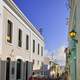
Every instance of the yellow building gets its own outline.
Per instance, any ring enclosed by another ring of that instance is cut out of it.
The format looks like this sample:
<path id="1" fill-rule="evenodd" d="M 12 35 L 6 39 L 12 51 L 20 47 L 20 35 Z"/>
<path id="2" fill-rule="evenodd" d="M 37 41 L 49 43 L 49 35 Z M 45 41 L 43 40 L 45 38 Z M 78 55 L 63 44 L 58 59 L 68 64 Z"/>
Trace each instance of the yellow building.
<path id="1" fill-rule="evenodd" d="M 53 69 L 55 73 L 55 76 L 56 78 L 58 73 L 59 75 L 59 77 L 62 73 L 62 70 L 60 65 L 59 64 L 55 64 L 54 62 Z"/>
<path id="2" fill-rule="evenodd" d="M 54 62 L 53 58 L 47 57 L 45 57 L 44 60 L 44 64 L 47 65 L 48 65 L 48 69 L 49 71 L 48 76 L 53 77 L 55 77 L 56 78 L 58 73 L 59 73 L 59 77 L 63 72 L 63 70 L 62 66 L 61 66 L 58 64 Z"/>

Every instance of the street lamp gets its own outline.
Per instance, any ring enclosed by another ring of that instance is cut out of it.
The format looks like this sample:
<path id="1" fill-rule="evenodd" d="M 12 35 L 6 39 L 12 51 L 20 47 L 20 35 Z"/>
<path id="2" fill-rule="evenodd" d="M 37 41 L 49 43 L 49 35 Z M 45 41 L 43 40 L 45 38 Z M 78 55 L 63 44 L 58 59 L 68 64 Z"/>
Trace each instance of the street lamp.
<path id="1" fill-rule="evenodd" d="M 70 32 L 69 33 L 70 38 L 75 38 L 76 36 L 76 32 L 73 30 Z"/>
<path id="2" fill-rule="evenodd" d="M 71 76 L 73 78 L 70 80 L 77 80 L 76 77 L 76 43 L 79 41 L 77 40 L 76 39 L 77 32 L 76 34 L 75 30 L 73 30 L 69 32 L 70 40 L 70 50 L 71 56 L 70 54 L 71 58 L 71 62 L 72 61 L 71 66 L 71 70 L 72 74 L 75 74 Z"/>

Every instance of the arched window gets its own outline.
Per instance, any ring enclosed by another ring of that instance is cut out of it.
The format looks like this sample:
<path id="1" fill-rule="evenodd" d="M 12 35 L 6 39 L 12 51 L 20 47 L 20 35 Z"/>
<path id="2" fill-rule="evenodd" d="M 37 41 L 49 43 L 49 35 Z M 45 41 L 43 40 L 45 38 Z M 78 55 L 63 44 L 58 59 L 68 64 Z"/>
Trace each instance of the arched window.
<path id="1" fill-rule="evenodd" d="M 6 63 L 6 80 L 10 80 L 10 62 L 11 60 L 8 56 Z"/>
<path id="2" fill-rule="evenodd" d="M 21 61 L 22 63 L 21 59 L 18 59 L 17 62 L 17 68 L 16 77 L 17 79 L 21 79 Z"/>
<path id="3" fill-rule="evenodd" d="M 26 61 L 26 80 L 28 79 L 28 61 Z"/>

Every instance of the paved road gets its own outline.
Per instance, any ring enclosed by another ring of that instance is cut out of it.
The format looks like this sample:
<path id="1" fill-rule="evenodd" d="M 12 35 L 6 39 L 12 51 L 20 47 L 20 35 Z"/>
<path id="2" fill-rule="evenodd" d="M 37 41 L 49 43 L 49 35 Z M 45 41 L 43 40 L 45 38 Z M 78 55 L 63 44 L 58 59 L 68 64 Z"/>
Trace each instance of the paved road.
<path id="1" fill-rule="evenodd" d="M 64 78 L 59 78 L 61 79 L 48 79 L 51 80 L 64 80 Z"/>
<path id="2" fill-rule="evenodd" d="M 58 79 L 55 80 L 64 80 L 64 76 L 63 76 Z"/>
<path id="3" fill-rule="evenodd" d="M 62 76 L 57 79 L 47 79 L 50 80 L 64 80 L 64 76 Z"/>

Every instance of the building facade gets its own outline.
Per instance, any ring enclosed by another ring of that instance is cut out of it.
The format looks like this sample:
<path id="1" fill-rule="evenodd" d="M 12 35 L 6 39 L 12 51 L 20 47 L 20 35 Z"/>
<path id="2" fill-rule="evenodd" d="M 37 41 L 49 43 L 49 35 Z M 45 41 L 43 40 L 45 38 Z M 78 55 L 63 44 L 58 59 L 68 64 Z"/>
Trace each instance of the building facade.
<path id="1" fill-rule="evenodd" d="M 59 64 L 55 63 L 54 59 L 51 57 L 44 57 L 44 64 L 43 68 L 44 72 L 43 70 L 45 76 L 52 78 L 57 78 L 57 74 L 59 74 L 60 77 L 63 71 L 61 68 L 61 66 Z"/>
<path id="2" fill-rule="evenodd" d="M 44 43 L 44 41 L 43 37 L 40 33 L 32 24 L 19 9 L 16 5 L 12 0 L 0 0 L 0 80 L 26 80 L 31 76 L 33 71 L 41 68 L 43 60 Z"/>
<path id="3" fill-rule="evenodd" d="M 65 51 L 66 57 L 66 61 L 65 72 L 69 73 L 68 74 L 68 79 L 71 80 L 70 67 L 70 56 L 71 54 L 69 48 L 65 48 L 64 53 Z"/>
<path id="4" fill-rule="evenodd" d="M 69 42 L 70 56 L 70 68 L 71 80 L 80 80 L 80 69 L 79 71 L 80 67 L 80 21 L 79 23 L 80 19 L 80 0 L 69 0 L 69 9 L 70 7 L 69 11 L 70 9 L 69 13 L 70 11 L 69 22 L 69 34 L 70 32 L 69 37 Z"/>

